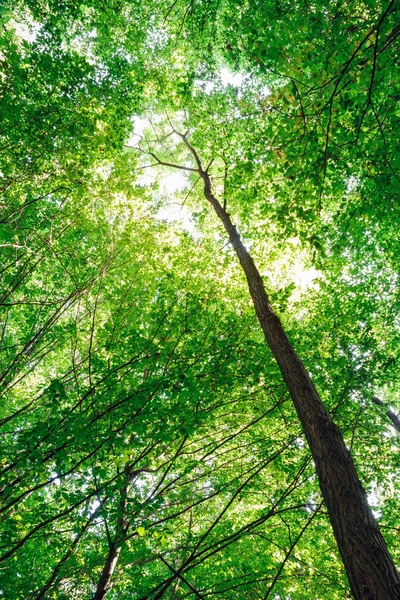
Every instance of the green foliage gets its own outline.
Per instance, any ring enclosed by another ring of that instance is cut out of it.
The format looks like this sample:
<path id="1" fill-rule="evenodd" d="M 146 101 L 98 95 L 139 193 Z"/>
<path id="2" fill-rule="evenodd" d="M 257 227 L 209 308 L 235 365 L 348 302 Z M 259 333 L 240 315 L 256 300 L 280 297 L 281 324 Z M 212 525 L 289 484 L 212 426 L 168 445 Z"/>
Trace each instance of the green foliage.
<path id="1" fill-rule="evenodd" d="M 272 300 L 323 399 L 342 431 L 394 557 L 398 530 L 399 444 L 389 418 L 370 400 L 376 394 L 395 410 L 399 408 L 398 146 L 399 130 L 398 28 L 394 3 L 359 2 L 309 4 L 302 2 L 150 2 L 37 2 L 23 0 L 1 7 L 0 72 L 0 270 L 0 386 L 5 400 L 1 406 L 0 508 L 2 521 L 0 596 L 16 599 L 92 599 L 108 558 L 116 557 L 108 598 L 265 598 L 351 598 L 302 433 L 275 363 L 258 330 L 243 276 L 218 224 L 205 205 L 191 154 L 174 130 L 187 132 L 204 166 L 208 166 L 217 196 L 225 202 L 262 272 Z M 180 189 L 170 189 L 172 168 L 158 163 L 177 165 L 185 178 Z M 228 67 L 242 74 L 241 85 L 225 84 L 223 74 Z M 140 117 L 147 125 L 142 135 L 132 132 Z M 171 207 L 174 203 L 182 207 L 177 219 Z"/>

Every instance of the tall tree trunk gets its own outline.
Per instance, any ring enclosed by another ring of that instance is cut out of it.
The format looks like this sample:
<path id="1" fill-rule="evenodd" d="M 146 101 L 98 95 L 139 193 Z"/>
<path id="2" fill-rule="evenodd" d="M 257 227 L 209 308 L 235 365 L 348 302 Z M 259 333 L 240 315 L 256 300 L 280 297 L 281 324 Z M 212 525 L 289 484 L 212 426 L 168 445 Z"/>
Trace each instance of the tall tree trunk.
<path id="1" fill-rule="evenodd" d="M 104 600 L 105 596 L 112 586 L 112 576 L 118 561 L 122 546 L 123 545 L 118 545 L 118 541 L 115 539 L 110 545 L 108 556 L 98 583 L 96 591 L 93 600 Z M 119 543 L 122 544 L 122 541 Z"/>
<path id="2" fill-rule="evenodd" d="M 204 195 L 223 224 L 245 274 L 258 319 L 268 344 L 277 362 L 289 391 L 313 457 L 322 494 L 325 501 L 332 527 L 349 581 L 352 593 L 356 600 L 400 600 L 400 577 L 367 500 L 366 494 L 358 477 L 353 460 L 340 432 L 322 402 L 303 364 L 297 355 L 286 334 L 279 319 L 272 309 L 260 274 L 251 256 L 243 244 L 238 232 L 225 208 L 213 194 L 209 174 L 202 167 L 199 157 L 184 135 L 178 134 L 193 155 L 198 168 L 198 172 L 204 183 Z"/>
<path id="3" fill-rule="evenodd" d="M 125 484 L 120 493 L 119 509 L 119 513 L 116 520 L 115 532 L 114 539 L 109 541 L 109 551 L 94 595 L 92 600 L 104 600 L 105 596 L 112 586 L 112 577 L 118 562 L 122 547 L 125 543 L 130 523 L 127 514 L 127 500 L 129 484 L 132 473 L 132 466 L 126 465 L 124 471 L 124 476 Z"/>

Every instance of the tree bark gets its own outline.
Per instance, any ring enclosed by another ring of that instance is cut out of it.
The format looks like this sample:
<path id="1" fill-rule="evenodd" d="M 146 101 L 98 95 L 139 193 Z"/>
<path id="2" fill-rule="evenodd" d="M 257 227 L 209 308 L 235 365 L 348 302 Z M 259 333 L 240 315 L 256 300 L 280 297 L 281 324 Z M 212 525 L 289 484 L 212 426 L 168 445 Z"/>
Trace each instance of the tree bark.
<path id="1" fill-rule="evenodd" d="M 373 397 L 372 400 L 374 403 L 386 409 L 386 415 L 390 418 L 392 422 L 392 426 L 400 433 L 400 420 L 398 416 L 392 411 L 389 409 L 387 409 L 386 405 L 377 397 Z"/>
<path id="2" fill-rule="evenodd" d="M 183 135 L 179 134 L 194 157 L 198 168 L 198 172 L 204 183 L 204 196 L 211 205 L 224 227 L 245 274 L 257 317 L 267 342 L 277 362 L 289 391 L 313 457 L 320 486 L 337 543 L 355 600 L 400 600 L 400 577 L 367 500 L 366 494 L 359 479 L 353 460 L 341 434 L 322 402 L 309 375 L 290 342 L 277 315 L 273 311 L 260 274 L 251 256 L 245 247 L 225 208 L 213 194 L 209 174 L 203 168 L 196 152 Z"/>
<path id="3" fill-rule="evenodd" d="M 106 562 L 99 580 L 95 594 L 92 600 L 103 600 L 108 592 L 112 586 L 112 576 L 118 561 L 121 550 L 122 545 L 118 545 L 115 539 L 110 545 L 110 547 Z"/>
<path id="4" fill-rule="evenodd" d="M 122 547 L 125 542 L 130 523 L 127 514 L 127 504 L 128 488 L 132 473 L 131 467 L 126 465 L 124 471 L 125 484 L 120 493 L 119 509 L 119 513 L 116 520 L 115 532 L 114 539 L 109 542 L 109 552 L 99 580 L 93 600 L 104 600 L 105 596 L 112 586 L 112 577 L 118 562 Z"/>

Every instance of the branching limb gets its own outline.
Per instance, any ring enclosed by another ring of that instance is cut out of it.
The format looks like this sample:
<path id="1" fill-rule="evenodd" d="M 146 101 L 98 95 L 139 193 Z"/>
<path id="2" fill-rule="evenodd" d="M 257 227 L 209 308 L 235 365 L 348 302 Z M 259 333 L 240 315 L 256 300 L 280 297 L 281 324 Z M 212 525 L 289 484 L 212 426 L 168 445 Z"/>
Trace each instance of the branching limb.
<path id="1" fill-rule="evenodd" d="M 392 425 L 400 434 L 400 419 L 392 410 L 388 409 L 386 405 L 379 398 L 374 396 L 372 400 L 375 404 L 382 407 L 386 409 L 386 414 L 390 419 L 392 421 Z"/>

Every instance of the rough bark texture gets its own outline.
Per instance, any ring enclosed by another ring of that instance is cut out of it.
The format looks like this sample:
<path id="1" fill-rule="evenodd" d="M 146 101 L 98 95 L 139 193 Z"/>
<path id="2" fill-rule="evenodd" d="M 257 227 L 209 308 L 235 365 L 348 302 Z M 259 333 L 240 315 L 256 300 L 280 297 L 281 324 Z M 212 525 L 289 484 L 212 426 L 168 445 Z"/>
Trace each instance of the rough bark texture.
<path id="1" fill-rule="evenodd" d="M 366 494 L 358 477 L 353 460 L 340 432 L 332 420 L 321 400 L 306 369 L 297 355 L 271 306 L 261 277 L 250 254 L 245 247 L 229 215 L 213 194 L 208 173 L 202 169 L 198 155 L 184 138 L 186 144 L 194 156 L 204 183 L 204 194 L 224 226 L 245 274 L 258 319 L 269 346 L 278 364 L 291 396 L 313 457 L 321 489 L 326 505 L 333 530 L 351 587 L 352 594 L 356 600 L 400 600 L 400 577 L 367 501 Z"/>

